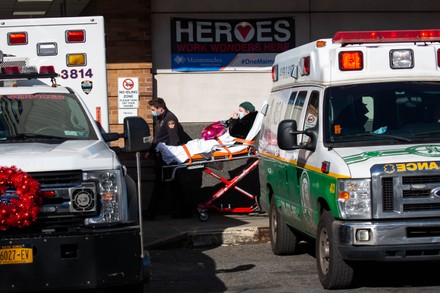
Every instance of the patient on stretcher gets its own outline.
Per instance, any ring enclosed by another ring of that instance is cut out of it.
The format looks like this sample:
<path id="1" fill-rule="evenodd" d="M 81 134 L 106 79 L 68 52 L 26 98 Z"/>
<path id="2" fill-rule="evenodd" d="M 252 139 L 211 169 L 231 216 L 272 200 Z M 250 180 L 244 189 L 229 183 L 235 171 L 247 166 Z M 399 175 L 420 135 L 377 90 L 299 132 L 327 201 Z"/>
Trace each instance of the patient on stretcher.
<path id="1" fill-rule="evenodd" d="M 163 161 L 167 164 L 177 163 L 179 164 L 183 163 L 189 159 L 189 157 L 198 154 L 204 156 L 208 159 L 213 151 L 219 148 L 232 146 L 237 143 L 236 138 L 245 139 L 250 130 L 258 113 L 250 102 L 244 102 L 239 105 L 239 111 L 233 114 L 231 118 L 224 122 L 216 122 L 211 124 L 202 131 L 202 139 L 194 139 L 186 143 L 185 146 L 169 146 L 163 143 L 159 143 L 156 147 L 156 151 L 161 153 Z"/>

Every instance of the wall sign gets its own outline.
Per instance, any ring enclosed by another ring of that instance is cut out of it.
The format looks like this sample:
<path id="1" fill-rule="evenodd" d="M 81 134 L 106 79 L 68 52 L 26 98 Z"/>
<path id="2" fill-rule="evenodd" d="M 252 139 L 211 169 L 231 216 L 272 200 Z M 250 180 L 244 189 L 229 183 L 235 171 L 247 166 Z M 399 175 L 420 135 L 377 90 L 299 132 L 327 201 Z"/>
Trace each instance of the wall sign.
<path id="1" fill-rule="evenodd" d="M 171 63 L 173 71 L 234 70 L 253 70 L 264 67 L 271 67 L 276 54 L 295 47 L 295 29 L 293 16 L 284 18 L 233 20 L 229 19 L 219 20 L 209 20 L 178 18 L 171 18 Z"/>
<path id="2" fill-rule="evenodd" d="M 118 78 L 118 108 L 123 109 L 131 108 L 135 108 L 135 109 L 139 108 L 139 83 L 137 77 L 127 77 L 123 78 Z"/>

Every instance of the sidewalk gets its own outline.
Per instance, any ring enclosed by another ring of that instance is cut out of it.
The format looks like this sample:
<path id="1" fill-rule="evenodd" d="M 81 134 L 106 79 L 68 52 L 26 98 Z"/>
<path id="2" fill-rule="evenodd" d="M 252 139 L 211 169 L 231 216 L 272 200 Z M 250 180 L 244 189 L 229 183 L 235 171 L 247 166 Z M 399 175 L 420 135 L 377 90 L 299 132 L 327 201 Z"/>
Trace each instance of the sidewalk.
<path id="1" fill-rule="evenodd" d="M 217 246 L 220 245 L 234 245 L 248 243 L 260 243 L 269 241 L 269 219 L 267 214 L 232 214 L 210 213 L 209 218 L 206 222 L 201 222 L 196 215 L 195 217 L 186 219 L 173 219 L 168 215 L 157 216 L 154 221 L 143 221 L 143 236 L 145 249 L 159 249 L 183 247 Z"/>

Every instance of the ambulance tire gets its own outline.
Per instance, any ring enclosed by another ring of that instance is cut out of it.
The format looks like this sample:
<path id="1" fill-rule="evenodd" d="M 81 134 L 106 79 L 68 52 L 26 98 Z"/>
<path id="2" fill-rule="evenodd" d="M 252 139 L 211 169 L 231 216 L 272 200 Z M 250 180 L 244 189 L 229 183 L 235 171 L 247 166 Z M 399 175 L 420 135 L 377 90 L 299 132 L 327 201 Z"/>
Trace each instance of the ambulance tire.
<path id="1" fill-rule="evenodd" d="M 272 198 L 270 207 L 269 220 L 270 239 L 271 243 L 272 250 L 275 255 L 287 255 L 295 253 L 296 249 L 297 249 L 298 239 L 294 232 L 291 229 L 285 222 L 279 212 L 276 206 L 274 198 Z"/>
<path id="2" fill-rule="evenodd" d="M 139 214 L 137 188 L 136 183 L 131 176 L 128 175 L 124 178 L 126 178 L 127 191 L 128 195 L 128 208 L 129 218 L 131 221 L 138 222 L 139 220 Z"/>
<path id="3" fill-rule="evenodd" d="M 334 218 L 330 211 L 324 211 L 321 216 L 318 226 L 316 244 L 316 257 L 319 280 L 325 289 L 346 289 L 352 286 L 354 275 L 354 268 L 342 258 L 338 249 L 335 244 L 332 229 L 332 225 Z"/>

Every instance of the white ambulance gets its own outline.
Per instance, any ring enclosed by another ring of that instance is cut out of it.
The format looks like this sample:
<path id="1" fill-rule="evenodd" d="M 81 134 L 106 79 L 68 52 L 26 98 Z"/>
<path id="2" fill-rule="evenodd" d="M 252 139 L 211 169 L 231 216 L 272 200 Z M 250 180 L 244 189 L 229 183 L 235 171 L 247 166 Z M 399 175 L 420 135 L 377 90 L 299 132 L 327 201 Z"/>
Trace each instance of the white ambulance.
<path id="1" fill-rule="evenodd" d="M 293 253 L 301 239 L 316 239 L 316 259 L 319 278 L 324 289 L 349 288 L 357 271 L 355 266 L 363 261 L 385 262 L 439 260 L 440 254 L 440 30 L 412 30 L 408 31 L 377 31 L 337 32 L 332 39 L 322 39 L 279 54 L 273 65 L 273 84 L 269 104 L 269 111 L 263 123 L 259 143 L 259 166 L 261 190 L 260 205 L 270 216 L 271 245 L 275 255 Z"/>
<path id="2" fill-rule="evenodd" d="M 6 57 L 2 67 L 13 65 L 32 65 L 38 68 L 43 65 L 51 64 L 60 75 L 58 79 L 61 84 L 72 88 L 79 94 L 86 104 L 94 119 L 100 123 L 104 129 L 108 132 L 108 105 L 105 38 L 104 20 L 102 16 L 84 17 L 44 18 L 14 19 L 6 19 L 0 20 L 0 49 Z"/>
<path id="3" fill-rule="evenodd" d="M 30 26 L 25 28 L 18 24 L 14 26 L 11 21 L 8 34 L 1 30 L 2 38 L 6 35 L 9 43 L 0 42 L 0 273 L 2 277 L 0 292 L 61 291 L 71 290 L 76 293 L 81 290 L 98 288 L 110 292 L 143 292 L 143 283 L 149 279 L 149 258 L 143 247 L 140 190 L 119 160 L 117 153 L 108 146 L 108 142 L 123 138 L 126 144 L 120 151 L 138 155 L 142 151 L 148 151 L 151 144 L 149 125 L 140 117 L 125 117 L 123 134 L 105 132 L 95 121 L 105 111 L 95 109 L 106 106 L 98 101 L 102 98 L 106 101 L 105 70 L 96 64 L 105 64 L 104 52 L 100 46 L 104 36 L 100 29 L 91 34 L 89 28 L 102 25 L 97 19 L 82 20 L 81 25 L 74 19 L 70 19 L 72 25 L 55 25 L 46 19 L 47 27 L 35 20 L 29 20 Z M 71 83 L 69 79 L 82 75 L 88 82 L 87 86 L 78 87 L 79 81 Z M 84 42 L 89 39 L 97 43 L 96 51 L 86 50 Z M 60 74 L 56 73 L 54 63 L 60 65 L 60 54 L 65 65 L 60 67 Z M 78 61 L 84 65 L 79 69 L 72 64 Z M 67 44 L 71 36 L 78 44 Z M 139 165 L 139 156 L 135 156 Z"/>

